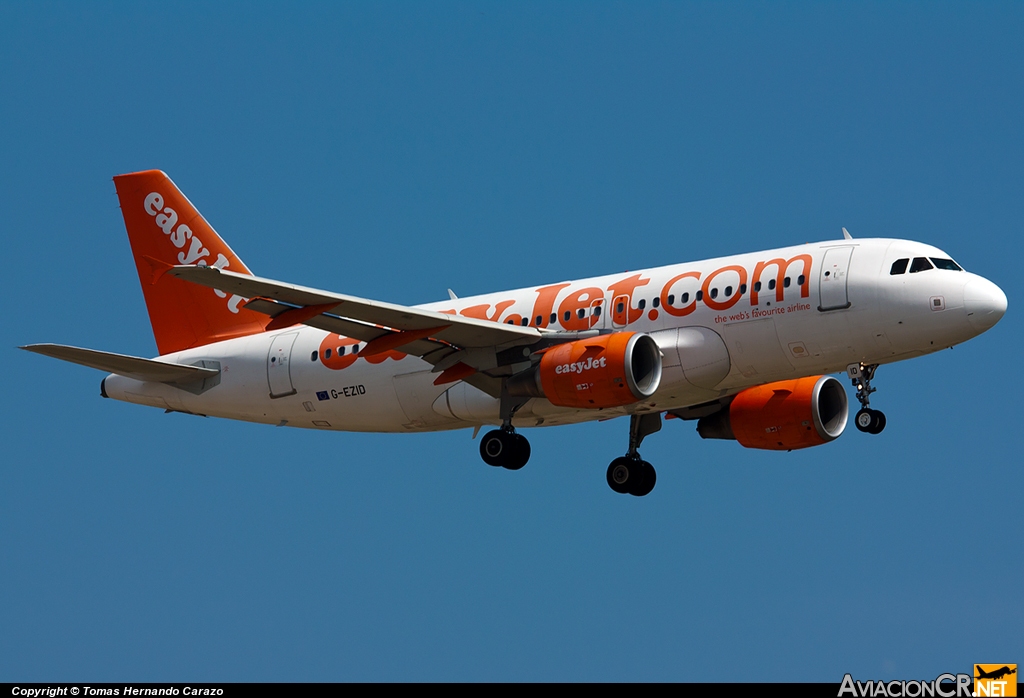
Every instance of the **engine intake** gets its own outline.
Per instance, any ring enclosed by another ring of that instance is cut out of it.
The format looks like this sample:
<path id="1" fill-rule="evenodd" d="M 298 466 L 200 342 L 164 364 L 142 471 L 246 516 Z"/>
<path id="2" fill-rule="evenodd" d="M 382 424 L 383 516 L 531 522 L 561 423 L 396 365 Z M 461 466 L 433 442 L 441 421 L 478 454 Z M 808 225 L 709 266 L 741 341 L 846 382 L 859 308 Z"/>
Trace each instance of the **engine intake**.
<path id="1" fill-rule="evenodd" d="M 538 366 L 508 378 L 507 387 L 510 395 L 525 397 L 545 397 L 554 405 L 577 408 L 594 409 L 624 406 L 651 397 L 659 387 L 662 373 L 662 355 L 654 339 L 648 335 L 629 332 L 620 332 L 557 345 L 545 351 Z"/>
<path id="2" fill-rule="evenodd" d="M 781 381 L 747 389 L 736 395 L 728 408 L 699 420 L 697 430 L 702 438 L 735 439 L 744 447 L 771 450 L 791 450 L 823 444 L 833 440 L 843 433 L 848 419 L 848 401 L 844 386 L 832 376 L 812 376 L 794 380 Z"/>

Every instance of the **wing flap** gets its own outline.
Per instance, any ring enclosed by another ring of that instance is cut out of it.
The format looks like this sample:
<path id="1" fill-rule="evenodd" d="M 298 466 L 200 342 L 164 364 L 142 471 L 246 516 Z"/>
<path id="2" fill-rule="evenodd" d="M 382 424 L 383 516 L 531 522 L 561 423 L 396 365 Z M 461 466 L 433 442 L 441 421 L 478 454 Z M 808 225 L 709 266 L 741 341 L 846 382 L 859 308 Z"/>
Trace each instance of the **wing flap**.
<path id="1" fill-rule="evenodd" d="M 214 369 L 168 363 L 155 360 L 58 344 L 36 344 L 18 347 L 27 351 L 143 381 L 149 381 L 176 384 L 186 384 L 200 381 L 217 375 L 219 371 Z"/>

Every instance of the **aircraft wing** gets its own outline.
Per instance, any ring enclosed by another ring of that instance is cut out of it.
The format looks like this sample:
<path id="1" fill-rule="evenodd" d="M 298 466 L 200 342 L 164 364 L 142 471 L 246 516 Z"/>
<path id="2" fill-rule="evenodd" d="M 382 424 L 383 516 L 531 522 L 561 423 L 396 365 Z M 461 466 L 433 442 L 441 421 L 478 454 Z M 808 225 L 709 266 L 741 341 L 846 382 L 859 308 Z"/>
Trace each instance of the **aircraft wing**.
<path id="1" fill-rule="evenodd" d="M 288 304 L 294 308 L 319 309 L 319 313 L 298 322 L 314 326 L 326 324 L 322 319 L 317 325 L 311 320 L 325 314 L 334 315 L 351 323 L 338 323 L 341 335 L 361 338 L 349 332 L 366 332 L 351 322 L 410 333 L 425 330 L 437 330 L 429 336 L 460 348 L 494 348 L 503 349 L 518 345 L 534 344 L 542 337 L 541 332 L 535 328 L 497 323 L 313 289 L 205 266 L 180 265 L 169 269 L 167 273 L 191 282 L 248 298 L 259 298 Z M 263 313 L 259 306 L 245 306 Z"/>
<path id="2" fill-rule="evenodd" d="M 498 369 L 498 353 L 517 346 L 532 345 L 553 333 L 542 333 L 538 328 L 503 324 L 298 286 L 206 266 L 180 265 L 169 268 L 166 273 L 190 282 L 250 299 L 243 307 L 271 316 L 268 331 L 300 323 L 369 343 L 360 353 L 368 355 L 394 349 L 420 357 L 435 366 L 435 372 L 442 372 L 439 382 L 462 380 L 495 397 L 500 395 L 501 378 L 484 372 Z"/>
<path id="3" fill-rule="evenodd" d="M 57 344 L 37 344 L 18 347 L 24 350 L 117 374 L 142 381 L 150 381 L 174 384 L 186 384 L 200 381 L 217 375 L 219 371 L 209 368 L 170 363 L 137 357 Z"/>

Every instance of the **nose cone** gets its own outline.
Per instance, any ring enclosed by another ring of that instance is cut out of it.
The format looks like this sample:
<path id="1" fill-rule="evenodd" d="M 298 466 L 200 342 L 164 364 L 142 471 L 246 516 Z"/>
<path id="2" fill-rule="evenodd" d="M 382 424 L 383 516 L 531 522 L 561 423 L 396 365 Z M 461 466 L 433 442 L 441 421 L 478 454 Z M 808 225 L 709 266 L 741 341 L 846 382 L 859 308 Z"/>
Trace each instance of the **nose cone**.
<path id="1" fill-rule="evenodd" d="M 970 324 L 980 333 L 986 331 L 995 325 L 1003 316 L 1007 307 L 1007 299 L 1002 290 L 992 282 L 980 277 L 968 282 L 964 288 L 964 305 Z"/>

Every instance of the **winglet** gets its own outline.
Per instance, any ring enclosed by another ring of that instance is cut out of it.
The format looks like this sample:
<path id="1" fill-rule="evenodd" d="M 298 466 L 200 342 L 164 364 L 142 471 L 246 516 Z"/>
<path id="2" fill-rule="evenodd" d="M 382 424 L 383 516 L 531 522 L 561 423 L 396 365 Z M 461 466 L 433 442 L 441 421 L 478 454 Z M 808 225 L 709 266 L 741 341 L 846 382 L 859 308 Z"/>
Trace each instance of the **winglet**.
<path id="1" fill-rule="evenodd" d="M 844 239 L 849 240 L 853 240 L 852 236 L 844 226 L 842 230 L 844 237 Z"/>

